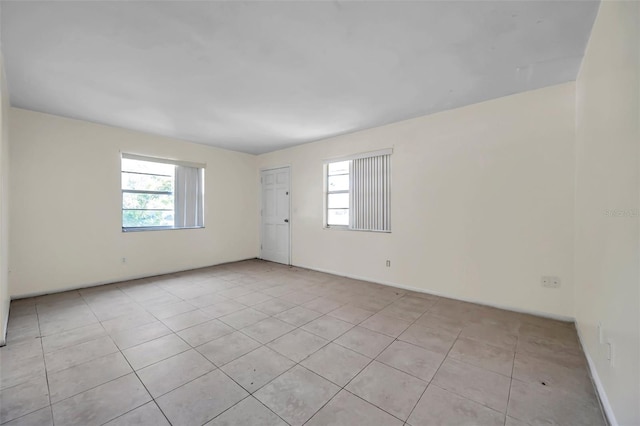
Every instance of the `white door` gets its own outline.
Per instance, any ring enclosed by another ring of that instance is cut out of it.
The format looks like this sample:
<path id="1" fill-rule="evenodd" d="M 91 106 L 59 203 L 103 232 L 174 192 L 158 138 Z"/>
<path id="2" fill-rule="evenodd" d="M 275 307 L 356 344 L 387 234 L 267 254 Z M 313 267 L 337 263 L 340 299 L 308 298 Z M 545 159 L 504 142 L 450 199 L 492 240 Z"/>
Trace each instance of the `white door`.
<path id="1" fill-rule="evenodd" d="M 274 169 L 262 171 L 261 178 L 262 188 L 261 258 L 265 260 L 286 264 L 290 264 L 290 205 L 289 201 L 290 193 L 290 172 L 289 167 Z"/>

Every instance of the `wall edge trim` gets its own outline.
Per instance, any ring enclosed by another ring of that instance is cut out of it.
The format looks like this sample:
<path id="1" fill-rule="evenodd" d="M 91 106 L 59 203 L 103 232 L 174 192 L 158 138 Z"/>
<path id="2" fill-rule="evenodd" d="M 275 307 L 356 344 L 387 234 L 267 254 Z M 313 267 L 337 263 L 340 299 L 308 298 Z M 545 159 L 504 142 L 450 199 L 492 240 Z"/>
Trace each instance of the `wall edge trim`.
<path id="1" fill-rule="evenodd" d="M 183 272 L 223 265 L 250 260 L 258 259 L 255 257 L 249 257 L 230 261 L 190 268 L 186 269 L 172 270 L 165 272 L 150 274 L 143 274 L 124 277 L 116 280 L 107 280 L 67 287 L 50 291 L 45 291 L 21 294 L 10 296 L 10 300 L 16 300 L 53 294 L 76 290 L 101 286 L 103 285 L 114 284 L 127 281 L 154 277 Z"/>
<path id="2" fill-rule="evenodd" d="M 0 330 L 0 347 L 5 346 L 7 343 L 7 338 L 6 340 L 7 335 L 9 318 L 10 308 L 10 298 L 7 298 L 6 303 L 6 313 L 5 318 L 3 318 L 4 322 L 2 324 L 2 330 Z"/>
<path id="3" fill-rule="evenodd" d="M 594 362 L 584 343 L 582 336 L 581 329 L 577 321 L 576 322 L 576 328 L 579 341 L 588 364 L 591 380 L 595 388 L 600 407 L 609 425 L 614 426 L 619 426 L 612 407 L 610 403 L 602 382 L 599 376 Z"/>
<path id="4" fill-rule="evenodd" d="M 385 285 L 401 289 L 448 298 L 460 301 L 472 303 L 481 305 L 510 311 L 519 313 L 532 315 L 567 322 L 576 322 L 574 317 L 561 315 L 540 311 L 524 309 L 505 305 L 489 303 L 470 298 L 464 298 L 448 294 L 415 287 L 408 286 L 388 281 L 380 280 L 376 280 L 356 275 L 340 273 L 335 271 L 301 265 L 290 265 L 293 266 L 316 271 L 349 278 Z"/>

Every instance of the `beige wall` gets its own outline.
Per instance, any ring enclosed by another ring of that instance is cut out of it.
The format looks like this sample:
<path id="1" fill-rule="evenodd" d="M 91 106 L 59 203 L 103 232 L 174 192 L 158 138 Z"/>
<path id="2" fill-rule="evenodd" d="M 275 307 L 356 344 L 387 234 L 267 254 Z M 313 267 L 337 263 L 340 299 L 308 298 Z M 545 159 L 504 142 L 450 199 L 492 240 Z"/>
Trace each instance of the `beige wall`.
<path id="1" fill-rule="evenodd" d="M 256 160 L 253 156 L 162 137 L 13 108 L 10 113 L 11 127 L 11 272 L 10 294 L 14 297 L 162 273 L 255 257 L 258 243 L 255 215 L 258 197 Z M 206 163 L 205 229 L 121 233 L 120 151 L 138 154 Z"/>
<path id="2" fill-rule="evenodd" d="M 601 386 L 606 392 L 605 407 L 613 411 L 619 425 L 640 425 L 640 348 L 639 311 L 640 307 L 639 242 L 639 160 L 640 134 L 638 128 L 640 120 L 639 100 L 640 96 L 640 3 L 604 1 L 597 16 L 577 83 L 576 132 L 576 184 L 575 299 L 577 324 L 584 345 Z M 607 359 L 607 345 L 599 343 L 597 327 L 598 322 L 602 323 L 606 340 L 613 342 L 614 354 L 613 367 Z M 618 210 L 612 215 L 607 215 L 607 210 Z"/>
<path id="3" fill-rule="evenodd" d="M 8 262 L 9 246 L 9 207 L 8 203 L 9 189 L 8 185 L 9 181 L 9 124 L 8 120 L 9 108 L 9 97 L 4 72 L 2 55 L 0 52 L 0 346 L 5 343 L 7 319 L 9 311 L 9 278 L 8 274 L 9 266 Z"/>
<path id="4" fill-rule="evenodd" d="M 568 83 L 300 146 L 259 156 L 259 168 L 292 165 L 292 260 L 293 264 L 495 305 L 565 317 L 573 317 L 573 201 L 574 83 Z M 392 159 L 392 234 L 323 230 L 323 159 L 394 147 Z M 560 289 L 541 288 L 541 275 L 558 275 L 563 281 Z M 384 266 L 387 259 L 391 260 L 391 268 Z"/>

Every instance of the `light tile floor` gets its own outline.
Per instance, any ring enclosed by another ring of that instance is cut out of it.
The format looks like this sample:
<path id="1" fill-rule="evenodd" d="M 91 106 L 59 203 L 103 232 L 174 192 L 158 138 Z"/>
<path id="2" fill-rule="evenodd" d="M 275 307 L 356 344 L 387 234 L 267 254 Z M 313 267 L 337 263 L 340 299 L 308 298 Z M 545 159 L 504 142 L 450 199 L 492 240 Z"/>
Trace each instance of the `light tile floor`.
<path id="1" fill-rule="evenodd" d="M 605 425 L 573 324 L 541 318 L 276 264 L 254 260 L 15 301 L 11 304 L 7 346 L 0 349 L 0 423 L 12 425 L 230 425 L 510 425 Z"/>

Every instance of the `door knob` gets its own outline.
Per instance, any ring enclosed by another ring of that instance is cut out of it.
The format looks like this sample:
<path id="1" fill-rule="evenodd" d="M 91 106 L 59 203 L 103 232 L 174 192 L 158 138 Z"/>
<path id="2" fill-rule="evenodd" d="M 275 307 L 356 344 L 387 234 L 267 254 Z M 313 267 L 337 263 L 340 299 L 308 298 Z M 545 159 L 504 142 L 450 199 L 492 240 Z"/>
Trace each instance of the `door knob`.
<path id="1" fill-rule="evenodd" d="M 285 224 L 286 223 L 289 223 L 289 219 L 284 219 Z"/>

